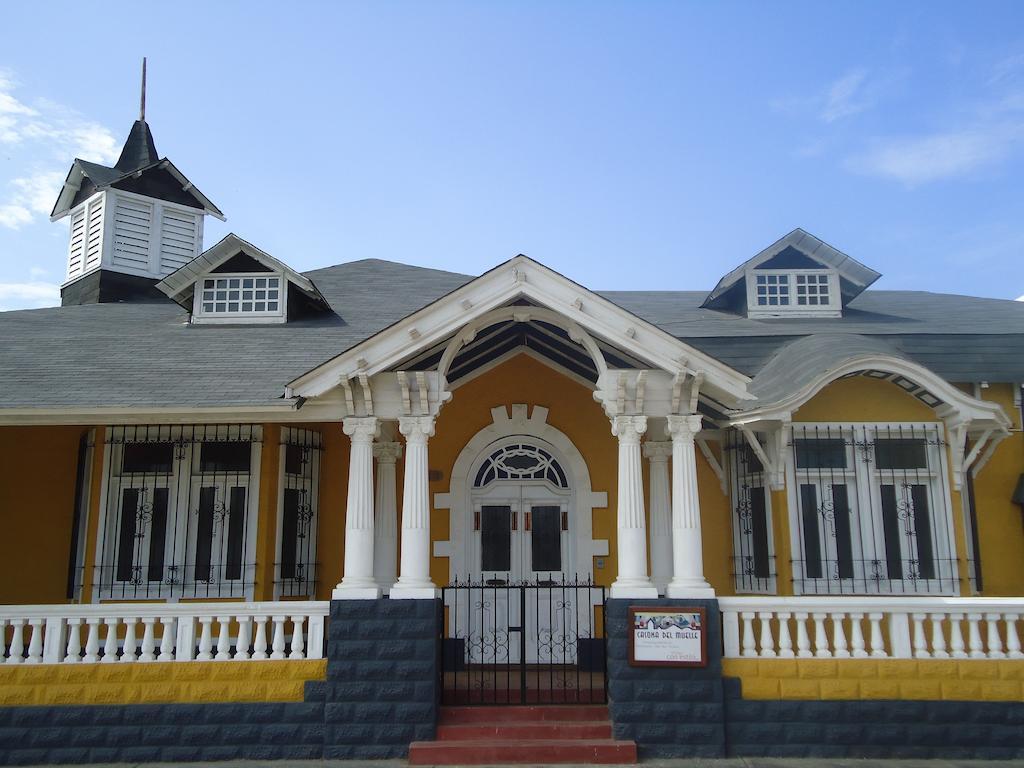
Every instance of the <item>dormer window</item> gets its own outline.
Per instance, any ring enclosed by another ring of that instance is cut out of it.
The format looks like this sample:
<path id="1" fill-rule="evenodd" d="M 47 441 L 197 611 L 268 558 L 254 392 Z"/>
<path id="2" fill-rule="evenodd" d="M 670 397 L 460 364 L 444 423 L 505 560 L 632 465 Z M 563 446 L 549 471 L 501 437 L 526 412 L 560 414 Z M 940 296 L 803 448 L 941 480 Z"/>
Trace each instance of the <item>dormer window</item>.
<path id="1" fill-rule="evenodd" d="M 330 306 L 309 278 L 233 234 L 229 234 L 214 246 L 158 283 L 157 289 L 189 311 L 192 324 L 259 324 L 282 323 L 330 311 Z"/>
<path id="2" fill-rule="evenodd" d="M 746 281 L 748 290 L 748 316 L 755 317 L 786 316 L 796 314 L 806 316 L 840 316 L 841 304 L 839 299 L 838 278 L 834 270 L 773 270 L 751 269 Z"/>
<path id="3" fill-rule="evenodd" d="M 239 317 L 278 319 L 285 317 L 287 292 L 282 290 L 282 277 L 278 274 L 268 273 L 246 274 L 224 274 L 218 273 L 204 278 L 194 314 L 198 317 L 229 319 Z"/>
<path id="4" fill-rule="evenodd" d="M 845 307 L 881 275 L 801 229 L 797 229 L 742 264 L 723 277 L 700 306 L 705 308 L 745 315 L 751 318 L 802 318 L 841 317 Z"/>

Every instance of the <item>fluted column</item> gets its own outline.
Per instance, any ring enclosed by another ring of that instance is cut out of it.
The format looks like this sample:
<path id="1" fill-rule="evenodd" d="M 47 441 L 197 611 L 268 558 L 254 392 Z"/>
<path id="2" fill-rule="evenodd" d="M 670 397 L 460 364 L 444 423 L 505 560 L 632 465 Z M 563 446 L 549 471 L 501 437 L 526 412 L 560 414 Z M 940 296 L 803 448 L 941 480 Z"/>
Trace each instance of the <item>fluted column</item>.
<path id="1" fill-rule="evenodd" d="M 672 573 L 672 536 L 670 482 L 669 477 L 669 459 L 672 455 L 672 443 L 667 442 L 645 442 L 642 446 L 643 455 L 648 459 L 649 472 L 650 516 L 650 550 L 651 578 L 659 593 L 664 595 Z"/>
<path id="2" fill-rule="evenodd" d="M 343 430 L 351 439 L 347 498 L 343 578 L 333 592 L 332 599 L 375 599 L 380 597 L 381 591 L 374 579 L 373 555 L 374 551 L 374 496 L 373 473 L 373 441 L 379 431 L 378 420 L 374 417 L 350 417 L 343 420 Z"/>
<path id="3" fill-rule="evenodd" d="M 397 442 L 374 443 L 373 454 L 376 459 L 376 480 L 374 532 L 374 576 L 377 584 L 386 595 L 396 580 L 397 572 L 397 506 L 396 483 L 396 459 L 402 455 L 402 445 Z"/>
<path id="4" fill-rule="evenodd" d="M 437 595 L 437 590 L 430 577 L 430 522 L 428 440 L 434 434 L 434 418 L 429 416 L 409 416 L 399 418 L 399 430 L 406 440 L 402 508 L 402 536 L 400 570 L 399 578 L 390 593 L 390 599 L 434 599 Z"/>
<path id="5" fill-rule="evenodd" d="M 695 447 L 694 438 L 701 428 L 701 417 L 697 414 L 668 416 L 668 431 L 672 439 L 672 528 L 673 576 L 668 586 L 667 596 L 674 598 L 705 598 L 714 597 L 714 591 L 704 577 L 700 512 L 697 479 Z"/>
<path id="6" fill-rule="evenodd" d="M 648 575 L 646 527 L 641 458 L 640 439 L 647 426 L 646 416 L 620 415 L 612 418 L 612 432 L 618 439 L 617 541 L 618 563 L 618 574 L 611 588 L 611 598 L 657 597 L 657 592 Z"/>

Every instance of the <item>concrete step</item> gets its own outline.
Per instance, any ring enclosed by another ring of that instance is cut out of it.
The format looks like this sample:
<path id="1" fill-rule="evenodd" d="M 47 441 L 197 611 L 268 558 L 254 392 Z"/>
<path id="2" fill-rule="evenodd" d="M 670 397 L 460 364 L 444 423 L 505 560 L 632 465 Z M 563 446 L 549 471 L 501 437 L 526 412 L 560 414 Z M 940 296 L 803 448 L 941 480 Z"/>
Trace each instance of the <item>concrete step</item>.
<path id="1" fill-rule="evenodd" d="M 556 740 L 504 740 L 451 742 L 447 741 L 415 742 L 410 745 L 408 761 L 410 765 L 489 765 L 512 764 L 624 764 L 635 763 L 637 759 L 636 743 L 629 741 L 618 741 L 610 739 L 560 739 Z"/>
<path id="2" fill-rule="evenodd" d="M 609 718 L 608 707 L 604 705 L 553 705 L 549 706 L 494 706 L 440 707 L 439 725 L 481 724 L 490 724 L 514 722 L 567 721 L 607 722 Z"/>
<path id="3" fill-rule="evenodd" d="M 607 740 L 612 738 L 612 729 L 609 721 L 550 721 L 510 721 L 498 723 L 479 723 L 439 726 L 437 732 L 437 741 L 469 741 L 492 740 L 504 741 L 517 740 L 540 740 L 551 741 L 576 739 L 581 740 Z"/>

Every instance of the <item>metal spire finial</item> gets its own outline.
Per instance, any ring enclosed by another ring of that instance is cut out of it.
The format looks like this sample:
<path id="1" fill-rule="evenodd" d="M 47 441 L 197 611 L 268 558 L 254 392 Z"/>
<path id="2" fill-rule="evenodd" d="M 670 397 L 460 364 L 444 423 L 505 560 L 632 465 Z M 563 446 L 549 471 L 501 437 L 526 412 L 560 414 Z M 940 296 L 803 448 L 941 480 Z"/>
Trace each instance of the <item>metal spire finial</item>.
<path id="1" fill-rule="evenodd" d="M 140 99 L 140 113 L 139 120 L 145 122 L 146 90 L 146 58 L 144 56 L 142 66 L 141 94 Z"/>

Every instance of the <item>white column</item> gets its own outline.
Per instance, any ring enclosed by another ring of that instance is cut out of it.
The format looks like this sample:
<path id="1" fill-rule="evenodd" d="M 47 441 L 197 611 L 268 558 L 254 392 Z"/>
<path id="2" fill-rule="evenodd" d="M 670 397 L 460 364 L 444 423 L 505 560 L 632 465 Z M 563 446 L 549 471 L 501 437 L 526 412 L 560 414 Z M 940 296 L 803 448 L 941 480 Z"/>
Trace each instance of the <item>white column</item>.
<path id="1" fill-rule="evenodd" d="M 399 418 L 399 430 L 406 440 L 403 488 L 400 576 L 390 593 L 390 599 L 434 599 L 437 595 L 437 589 L 430 577 L 430 519 L 428 441 L 434 432 L 434 418 L 429 416 L 409 416 Z"/>
<path id="2" fill-rule="evenodd" d="M 374 532 L 374 576 L 377 584 L 386 595 L 395 582 L 397 574 L 397 507 L 396 484 L 396 461 L 403 451 L 399 442 L 383 442 L 374 444 L 373 453 L 376 460 L 376 480 Z"/>
<path id="3" fill-rule="evenodd" d="M 378 599 L 382 592 L 374 580 L 373 559 L 374 548 L 373 469 L 373 441 L 380 429 L 376 417 L 350 417 L 343 420 L 344 433 L 351 438 L 347 499 L 343 578 L 332 593 L 332 599 Z"/>
<path id="4" fill-rule="evenodd" d="M 668 431 L 672 439 L 672 524 L 673 576 L 668 586 L 667 596 L 674 598 L 714 598 L 714 590 L 704 578 L 700 512 L 697 479 L 694 437 L 701 428 L 701 417 L 697 414 L 668 416 Z"/>
<path id="5" fill-rule="evenodd" d="M 641 458 L 640 439 L 647 426 L 646 416 L 620 415 L 612 418 L 612 432 L 618 439 L 617 543 L 618 559 L 618 574 L 612 585 L 610 594 L 612 598 L 656 598 L 659 594 L 648 576 L 646 527 Z"/>
<path id="6" fill-rule="evenodd" d="M 649 469 L 650 517 L 650 549 L 651 577 L 659 593 L 664 595 L 672 573 L 672 536 L 670 487 L 668 461 L 672 454 L 672 444 L 668 442 L 645 442 L 642 447 L 643 454 L 648 460 Z"/>

